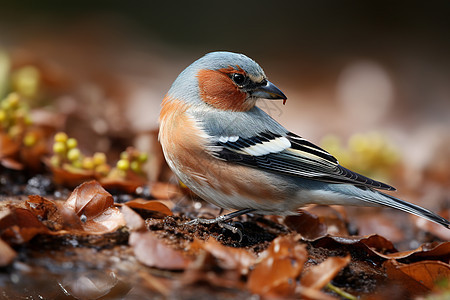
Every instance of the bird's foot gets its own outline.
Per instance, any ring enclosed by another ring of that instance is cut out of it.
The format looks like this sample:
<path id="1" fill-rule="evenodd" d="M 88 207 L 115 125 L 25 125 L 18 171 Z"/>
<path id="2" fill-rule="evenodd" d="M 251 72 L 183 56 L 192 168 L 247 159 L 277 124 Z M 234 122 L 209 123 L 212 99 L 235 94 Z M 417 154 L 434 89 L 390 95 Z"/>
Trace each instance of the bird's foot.
<path id="1" fill-rule="evenodd" d="M 254 209 L 244 209 L 242 210 L 236 211 L 229 214 L 219 216 L 213 219 L 211 219 L 197 218 L 190 221 L 184 223 L 184 225 L 191 225 L 206 224 L 204 225 L 213 224 L 217 224 L 222 228 L 229 230 L 234 234 L 238 234 L 240 238 L 239 241 L 240 242 L 242 241 L 243 237 L 241 230 L 234 226 L 226 222 L 230 220 L 235 217 L 254 211 Z"/>

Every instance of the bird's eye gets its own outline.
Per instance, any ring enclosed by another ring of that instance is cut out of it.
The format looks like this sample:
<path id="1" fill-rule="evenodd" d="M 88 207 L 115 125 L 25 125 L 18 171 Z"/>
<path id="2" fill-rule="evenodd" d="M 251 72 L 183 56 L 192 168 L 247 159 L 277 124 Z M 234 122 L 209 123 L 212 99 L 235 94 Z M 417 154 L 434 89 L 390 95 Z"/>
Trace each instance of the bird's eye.
<path id="1" fill-rule="evenodd" d="M 234 82 L 235 83 L 240 86 L 241 86 L 245 83 L 246 79 L 246 78 L 243 74 L 237 73 L 232 74 L 232 77 L 231 77 Z"/>

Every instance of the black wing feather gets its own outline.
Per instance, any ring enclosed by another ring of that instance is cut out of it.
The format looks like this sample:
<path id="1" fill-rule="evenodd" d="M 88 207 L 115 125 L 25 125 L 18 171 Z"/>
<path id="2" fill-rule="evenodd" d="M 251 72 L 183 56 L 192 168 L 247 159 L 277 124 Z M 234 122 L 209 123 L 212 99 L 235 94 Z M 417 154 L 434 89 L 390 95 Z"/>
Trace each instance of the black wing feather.
<path id="1" fill-rule="evenodd" d="M 267 132 L 263 132 L 251 138 L 240 138 L 234 142 L 218 143 L 221 150 L 215 153 L 216 156 L 227 161 L 282 174 L 323 181 L 334 183 L 349 183 L 378 189 L 389 190 L 395 190 L 394 187 L 359 174 L 339 165 L 337 159 L 323 149 L 300 137 L 292 133 L 290 133 L 285 136 L 291 143 L 291 147 L 279 152 L 256 156 L 245 153 L 245 148 L 273 140 L 282 136 Z"/>

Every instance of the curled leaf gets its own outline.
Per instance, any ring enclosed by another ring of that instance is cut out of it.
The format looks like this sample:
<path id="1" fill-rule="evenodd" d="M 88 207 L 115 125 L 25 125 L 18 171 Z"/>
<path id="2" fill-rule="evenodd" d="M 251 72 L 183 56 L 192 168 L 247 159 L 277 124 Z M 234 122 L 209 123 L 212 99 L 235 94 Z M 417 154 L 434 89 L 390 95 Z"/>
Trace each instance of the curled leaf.
<path id="1" fill-rule="evenodd" d="M 403 264 L 393 260 L 388 260 L 382 265 L 385 267 L 388 278 L 405 287 L 405 289 L 413 290 L 417 294 L 422 294 L 434 288 L 436 284 L 439 280 L 450 278 L 450 265 L 439 261 L 422 261 L 410 264 Z"/>
<path id="2" fill-rule="evenodd" d="M 156 237 L 153 233 L 146 231 L 148 232 L 132 232 L 129 239 L 129 243 L 133 248 L 137 260 L 145 265 L 162 269 L 175 270 L 183 270 L 189 265 L 190 261 L 182 252 L 173 249 L 167 245 L 161 240 Z"/>
<path id="3" fill-rule="evenodd" d="M 97 181 L 91 181 L 82 184 L 75 189 L 64 204 L 64 207 L 75 212 L 82 222 L 83 229 L 88 232 L 94 234 L 99 234 L 114 231 L 120 227 L 125 225 L 125 221 L 119 209 L 113 206 L 114 204 L 113 198 Z"/>
<path id="4" fill-rule="evenodd" d="M 248 279 L 247 286 L 251 292 L 266 295 L 281 295 L 285 296 L 294 294 L 296 283 L 296 279 L 299 275 L 307 259 L 307 255 L 306 246 L 298 243 L 300 236 L 287 236 L 276 238 L 265 252 L 261 256 L 260 262 L 256 264 Z"/>
<path id="5" fill-rule="evenodd" d="M 106 209 L 112 206 L 114 202 L 113 197 L 96 181 L 90 181 L 84 183 L 80 185 L 74 190 L 65 203 L 65 206 L 75 211 L 78 216 L 85 215 L 88 219 L 88 220 L 96 217 L 103 213 Z"/>
<path id="6" fill-rule="evenodd" d="M 345 257 L 330 257 L 318 265 L 310 267 L 301 278 L 300 282 L 302 286 L 310 288 L 317 290 L 320 290 L 337 275 L 337 273 L 349 263 L 351 259 L 349 255 Z"/>
<path id="7" fill-rule="evenodd" d="M 241 248 L 236 248 L 228 247 L 223 245 L 214 238 L 209 238 L 206 242 L 201 244 L 202 248 L 210 253 L 215 257 L 221 262 L 220 266 L 224 269 L 237 269 L 242 274 L 247 274 L 250 266 L 254 264 L 256 258 L 246 250 Z"/>
<path id="8" fill-rule="evenodd" d="M 168 216 L 173 215 L 172 211 L 164 204 L 158 201 L 152 201 L 141 199 L 135 199 L 126 203 L 125 204 L 125 205 L 131 208 L 138 210 L 142 210 L 150 212 L 154 212 L 160 214 L 164 216 Z"/>

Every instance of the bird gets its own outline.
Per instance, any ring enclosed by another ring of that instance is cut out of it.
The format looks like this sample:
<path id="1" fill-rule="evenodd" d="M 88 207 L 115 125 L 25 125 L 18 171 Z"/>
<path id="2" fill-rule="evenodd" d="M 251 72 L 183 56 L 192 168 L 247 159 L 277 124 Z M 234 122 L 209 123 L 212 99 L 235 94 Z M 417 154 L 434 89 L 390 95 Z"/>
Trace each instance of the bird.
<path id="1" fill-rule="evenodd" d="M 237 228 L 225 222 L 235 217 L 249 213 L 285 216 L 298 214 L 300 208 L 309 204 L 356 206 L 378 206 L 394 208 L 426 219 L 450 229 L 449 221 L 429 210 L 387 194 L 382 191 L 395 191 L 392 186 L 359 174 L 340 165 L 337 159 L 325 150 L 284 127 L 256 105 L 259 99 L 282 100 L 284 105 L 287 98 L 279 88 L 269 81 L 263 70 L 257 62 L 243 54 L 223 51 L 207 53 L 184 69 L 175 80 L 162 101 L 159 119 L 159 140 L 168 165 L 182 183 L 201 198 L 223 209 L 235 211 L 212 219 L 197 218 L 188 224 L 215 223 L 237 232 Z"/>

